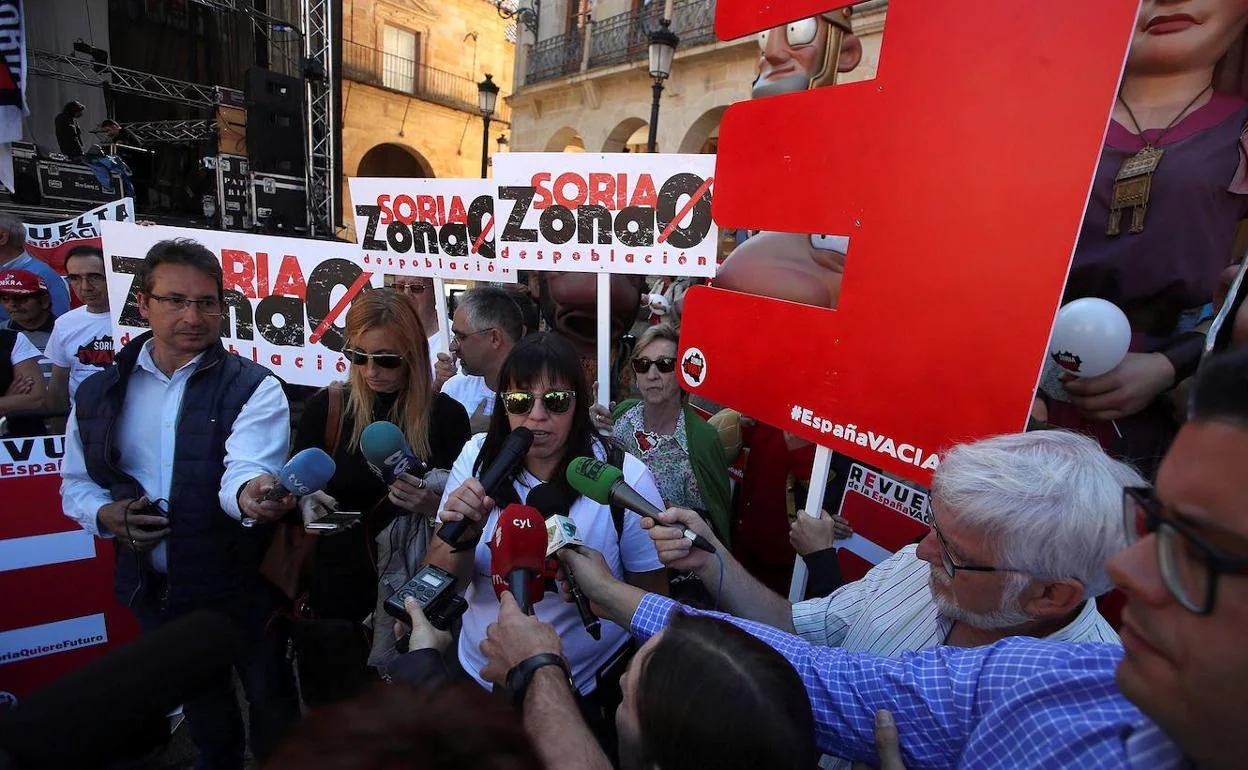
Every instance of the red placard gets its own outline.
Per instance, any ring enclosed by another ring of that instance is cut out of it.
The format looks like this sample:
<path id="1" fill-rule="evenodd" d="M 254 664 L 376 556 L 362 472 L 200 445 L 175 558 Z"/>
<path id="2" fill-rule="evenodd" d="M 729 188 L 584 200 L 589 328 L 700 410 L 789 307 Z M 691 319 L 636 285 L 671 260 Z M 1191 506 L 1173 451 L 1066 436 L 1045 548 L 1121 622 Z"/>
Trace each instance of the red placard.
<path id="1" fill-rule="evenodd" d="M 895 552 L 927 535 L 930 524 L 930 505 L 927 491 L 883 475 L 874 469 L 855 463 L 850 466 L 844 494 L 838 514 L 847 519 L 855 534 L 846 541 L 837 541 L 839 559 L 843 578 L 849 582 L 863 577 L 869 569 Z"/>
<path id="2" fill-rule="evenodd" d="M 60 462 L 65 441 L 62 436 L 41 437 L 0 439 L 0 499 L 5 501 L 0 519 L 0 710 L 14 698 L 20 698 L 137 635 L 138 626 L 130 612 L 119 605 L 113 596 L 113 546 L 90 536 L 62 513 L 60 494 Z"/>
<path id="3" fill-rule="evenodd" d="M 1137 0 L 1102 0 L 1081 12 L 1077 23 L 1059 23 L 1044 4 L 1004 2 L 977 5 L 973 14 L 954 0 L 893 0 L 876 80 L 738 103 L 728 109 L 721 126 L 714 214 L 721 227 L 850 235 L 850 244 L 839 307 L 834 311 L 697 286 L 686 295 L 682 328 L 682 379 L 689 390 L 836 450 L 925 484 L 949 444 L 1023 428 L 1071 259 L 1137 10 Z M 722 37 L 738 35 L 846 3 L 720 0 L 716 27 Z"/>

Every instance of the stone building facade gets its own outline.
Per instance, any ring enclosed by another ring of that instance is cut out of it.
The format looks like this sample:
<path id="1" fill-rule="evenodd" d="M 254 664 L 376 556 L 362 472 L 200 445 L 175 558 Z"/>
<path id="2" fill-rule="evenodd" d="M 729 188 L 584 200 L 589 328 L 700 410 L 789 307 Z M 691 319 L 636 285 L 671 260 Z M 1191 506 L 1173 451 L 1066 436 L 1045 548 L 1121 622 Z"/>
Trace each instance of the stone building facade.
<path id="1" fill-rule="evenodd" d="M 644 150 L 652 100 L 652 81 L 647 71 L 648 33 L 656 26 L 663 9 L 662 0 L 595 0 L 591 14 L 588 0 L 541 0 L 537 35 L 524 30 L 516 59 L 515 92 L 510 98 L 514 151 L 565 151 L 614 152 Z M 715 152 L 719 122 L 729 104 L 748 98 L 761 52 L 755 37 L 719 42 L 713 31 L 715 0 L 675 0 L 671 27 L 681 38 L 670 78 L 662 95 L 657 144 L 658 152 Z M 869 0 L 854 7 L 854 27 L 863 44 L 863 60 L 853 72 L 841 76 L 840 83 L 868 79 L 876 73 L 887 7 L 887 0 Z"/>

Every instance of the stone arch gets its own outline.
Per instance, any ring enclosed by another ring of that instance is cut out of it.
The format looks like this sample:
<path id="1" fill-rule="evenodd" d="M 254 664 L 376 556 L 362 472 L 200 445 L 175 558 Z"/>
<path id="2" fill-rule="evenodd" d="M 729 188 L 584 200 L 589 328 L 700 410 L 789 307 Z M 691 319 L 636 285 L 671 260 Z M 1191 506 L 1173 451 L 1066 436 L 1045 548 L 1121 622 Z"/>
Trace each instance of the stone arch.
<path id="1" fill-rule="evenodd" d="M 356 176 L 363 177 L 422 178 L 432 178 L 436 176 L 431 165 L 423 155 L 413 148 L 397 143 L 383 143 L 370 148 L 360 159 Z"/>
<path id="2" fill-rule="evenodd" d="M 641 128 L 648 125 L 648 121 L 635 117 L 630 117 L 621 121 L 611 130 L 603 144 L 602 152 L 613 153 L 622 152 L 625 148 L 628 140 Z"/>
<path id="3" fill-rule="evenodd" d="M 577 130 L 569 126 L 565 126 L 554 133 L 545 145 L 545 152 L 585 152 L 585 142 Z"/>
<path id="4" fill-rule="evenodd" d="M 722 105 L 707 110 L 690 125 L 679 145 L 679 152 L 689 154 L 702 152 L 708 140 L 717 130 L 727 105 Z"/>

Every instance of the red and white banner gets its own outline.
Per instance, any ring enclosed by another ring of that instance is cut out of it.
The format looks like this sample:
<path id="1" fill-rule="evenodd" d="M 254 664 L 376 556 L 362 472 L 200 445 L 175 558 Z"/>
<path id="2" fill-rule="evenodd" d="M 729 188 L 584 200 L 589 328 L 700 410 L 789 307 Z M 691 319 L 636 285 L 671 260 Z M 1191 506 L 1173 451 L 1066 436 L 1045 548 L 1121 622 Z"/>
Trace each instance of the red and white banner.
<path id="1" fill-rule="evenodd" d="M 498 261 L 512 269 L 645 275 L 714 276 L 717 265 L 718 229 L 710 214 L 714 189 L 714 156 L 673 154 L 505 153 L 495 156 Z"/>
<path id="2" fill-rule="evenodd" d="M 517 279 L 514 271 L 496 259 L 495 184 L 483 179 L 375 178 L 351 178 L 349 182 L 355 213 L 355 228 L 365 268 L 384 274 L 404 275 L 514 283 Z"/>
<path id="3" fill-rule="evenodd" d="M 26 224 L 26 249 L 28 253 L 48 264 L 61 274 L 65 273 L 65 257 L 73 247 L 84 244 L 101 247 L 100 223 L 104 221 L 128 222 L 134 219 L 134 204 L 131 198 L 123 198 L 97 207 L 70 219 L 47 224 Z"/>
<path id="4" fill-rule="evenodd" d="M 349 364 L 341 354 L 344 340 L 346 312 L 352 300 L 365 288 L 381 285 L 381 275 L 362 267 L 356 244 L 217 231 L 103 222 L 102 229 L 114 339 L 118 348 L 148 329 L 136 302 L 138 268 L 149 249 L 160 240 L 187 237 L 205 246 L 221 260 L 224 277 L 226 311 L 222 319 L 222 341 L 228 350 L 264 365 L 289 384 L 323 386 L 344 378 Z"/>
<path id="5" fill-rule="evenodd" d="M 0 499 L 6 500 L 0 524 L 0 704 L 25 695 L 137 635 L 138 629 L 132 615 L 115 601 L 113 593 L 113 550 L 110 544 L 92 537 L 62 513 L 59 491 L 63 436 L 0 439 Z"/>
<path id="6" fill-rule="evenodd" d="M 881 474 L 878 470 L 855 463 L 850 468 L 843 498 L 838 513 L 847 519 L 854 531 L 853 537 L 836 542 L 842 573 L 846 581 L 858 580 L 873 566 L 883 561 L 900 549 L 917 541 L 929 532 L 931 515 L 929 497 L 926 490 Z"/>

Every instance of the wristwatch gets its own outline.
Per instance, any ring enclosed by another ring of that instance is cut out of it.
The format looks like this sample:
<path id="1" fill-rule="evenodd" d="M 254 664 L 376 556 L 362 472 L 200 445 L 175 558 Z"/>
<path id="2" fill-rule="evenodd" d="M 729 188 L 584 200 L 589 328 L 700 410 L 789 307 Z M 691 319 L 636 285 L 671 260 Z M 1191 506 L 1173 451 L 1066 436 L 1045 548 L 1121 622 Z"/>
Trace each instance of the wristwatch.
<path id="1" fill-rule="evenodd" d="M 561 669 L 573 693 L 577 692 L 572 679 L 568 665 L 561 655 L 554 653 L 542 653 L 528 658 L 514 666 L 507 674 L 505 680 L 505 685 L 511 694 L 513 705 L 518 712 L 522 710 L 527 690 L 536 671 L 544 666 L 555 665 Z"/>

